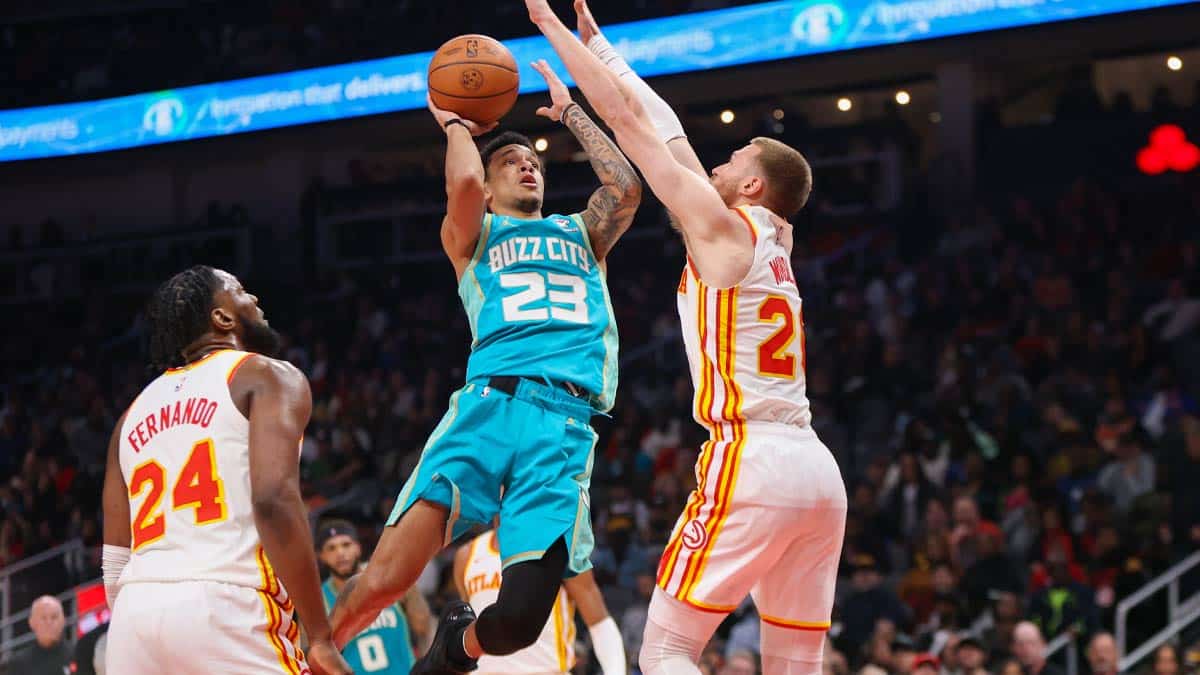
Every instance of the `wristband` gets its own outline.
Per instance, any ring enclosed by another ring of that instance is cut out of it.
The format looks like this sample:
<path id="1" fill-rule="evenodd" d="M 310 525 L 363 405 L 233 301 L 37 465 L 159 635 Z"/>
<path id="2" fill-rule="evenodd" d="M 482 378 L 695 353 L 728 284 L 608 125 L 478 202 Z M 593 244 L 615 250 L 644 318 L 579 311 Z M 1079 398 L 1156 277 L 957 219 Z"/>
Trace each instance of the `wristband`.
<path id="1" fill-rule="evenodd" d="M 443 126 L 444 130 L 448 130 L 450 126 L 457 124 L 462 126 L 470 132 L 468 125 L 460 118 L 453 118 L 445 122 Z"/>
<path id="2" fill-rule="evenodd" d="M 565 118 L 568 111 L 574 107 L 578 107 L 580 105 L 572 100 L 563 110 L 560 116 L 559 122 L 565 125 Z"/>

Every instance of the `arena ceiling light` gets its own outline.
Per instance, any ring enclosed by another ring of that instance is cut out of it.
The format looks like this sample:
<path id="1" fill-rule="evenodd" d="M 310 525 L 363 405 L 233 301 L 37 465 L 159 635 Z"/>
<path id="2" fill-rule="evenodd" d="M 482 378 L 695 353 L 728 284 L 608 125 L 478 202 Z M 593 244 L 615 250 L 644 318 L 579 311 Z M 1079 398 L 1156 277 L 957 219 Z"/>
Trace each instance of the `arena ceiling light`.
<path id="1" fill-rule="evenodd" d="M 1180 71 L 1183 66 L 1182 58 L 1173 55 L 1167 58 L 1166 64 L 1168 68 L 1173 71 Z"/>
<path id="2" fill-rule="evenodd" d="M 898 90 L 895 95 L 895 101 L 900 105 L 908 105 L 911 101 L 911 97 L 908 91 L 902 90 Z"/>
<path id="3" fill-rule="evenodd" d="M 535 140 L 534 147 L 537 152 L 545 152 L 549 146 L 549 142 L 547 138 L 541 137 Z"/>
<path id="4" fill-rule="evenodd" d="M 736 116 L 734 112 L 730 110 L 724 110 L 719 114 L 720 121 L 724 124 L 731 124 L 735 120 Z"/>
<path id="5" fill-rule="evenodd" d="M 842 97 L 837 100 L 837 108 L 843 112 L 847 112 L 851 110 L 853 106 L 851 99 L 846 97 Z"/>

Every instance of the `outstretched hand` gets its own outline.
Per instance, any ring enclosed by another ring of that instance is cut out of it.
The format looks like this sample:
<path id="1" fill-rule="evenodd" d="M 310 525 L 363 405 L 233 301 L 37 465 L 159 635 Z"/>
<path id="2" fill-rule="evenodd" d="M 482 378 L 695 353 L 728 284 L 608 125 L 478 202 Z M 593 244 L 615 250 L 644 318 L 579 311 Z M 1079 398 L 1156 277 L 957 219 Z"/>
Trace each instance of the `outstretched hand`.
<path id="1" fill-rule="evenodd" d="M 440 109 L 436 105 L 433 101 L 431 96 L 427 96 L 427 105 L 439 125 L 446 131 L 446 123 L 453 119 L 461 119 L 464 124 L 472 136 L 479 136 L 488 132 L 496 128 L 499 122 L 493 122 L 486 125 L 481 125 L 463 117 L 457 113 Z"/>
<path id="2" fill-rule="evenodd" d="M 573 102 L 568 89 L 545 59 L 532 62 L 532 67 L 541 75 L 548 85 L 551 102 L 549 107 L 544 106 L 537 109 L 536 114 L 557 122 L 561 120 L 564 112 Z"/>
<path id="3" fill-rule="evenodd" d="M 574 7 L 577 17 L 577 27 L 580 41 L 587 46 L 592 37 L 600 34 L 600 29 L 597 22 L 591 12 L 587 0 L 575 0 Z"/>

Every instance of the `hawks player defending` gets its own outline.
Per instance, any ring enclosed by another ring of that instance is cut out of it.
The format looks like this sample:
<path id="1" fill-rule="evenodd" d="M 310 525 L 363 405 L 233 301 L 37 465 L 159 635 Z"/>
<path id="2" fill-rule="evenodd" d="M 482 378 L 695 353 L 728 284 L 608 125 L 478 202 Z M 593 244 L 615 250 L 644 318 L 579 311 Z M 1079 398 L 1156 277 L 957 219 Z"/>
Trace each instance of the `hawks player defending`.
<path id="1" fill-rule="evenodd" d="M 323 604 L 313 543 L 299 489 L 299 444 L 310 415 L 311 398 L 307 379 L 291 365 L 268 357 L 278 348 L 278 335 L 267 325 L 256 299 L 230 273 L 199 265 L 174 276 L 158 288 L 148 306 L 151 366 L 162 372 L 141 393 L 119 421 L 110 442 L 104 488 L 104 584 L 113 615 L 106 656 L 107 672 L 129 675 L 233 673 L 347 674 L 352 672 L 334 647 Z M 310 639 L 308 663 L 296 644 L 299 628 L 292 614 L 295 608 L 303 619 Z"/>
<path id="2" fill-rule="evenodd" d="M 761 615 L 763 668 L 768 675 L 821 672 L 823 642 L 829 625 L 846 515 L 846 491 L 835 459 L 814 433 L 805 392 L 801 302 L 790 266 L 792 232 L 785 221 L 802 207 L 811 189 L 811 170 L 799 152 L 773 139 L 756 138 L 707 175 L 697 160 L 673 111 L 629 69 L 601 36 L 583 0 L 577 0 L 581 37 L 590 43 L 590 52 L 553 13 L 546 0 L 526 0 L 531 18 L 551 42 L 592 106 L 613 130 L 620 147 L 638 167 L 681 231 L 690 257 L 679 287 L 679 308 L 692 375 L 696 385 L 695 418 L 711 432 L 697 463 L 698 483 L 660 563 L 657 588 L 650 607 L 640 662 L 646 675 L 699 673 L 695 662 L 723 617 L 750 592 Z M 802 594 L 794 590 L 798 578 L 808 585 Z"/>

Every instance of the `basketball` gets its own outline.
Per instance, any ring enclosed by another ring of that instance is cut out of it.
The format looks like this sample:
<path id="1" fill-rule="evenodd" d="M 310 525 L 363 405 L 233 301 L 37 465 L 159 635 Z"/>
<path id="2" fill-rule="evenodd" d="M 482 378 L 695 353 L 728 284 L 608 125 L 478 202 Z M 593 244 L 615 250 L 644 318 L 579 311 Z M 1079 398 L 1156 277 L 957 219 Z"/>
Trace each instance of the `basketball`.
<path id="1" fill-rule="evenodd" d="M 501 42 L 484 35 L 470 34 L 452 38 L 437 50 L 429 66 L 428 85 L 433 103 L 441 109 L 454 112 L 481 125 L 497 121 L 510 111 L 518 96 L 519 77 L 516 62 L 511 52 Z"/>

